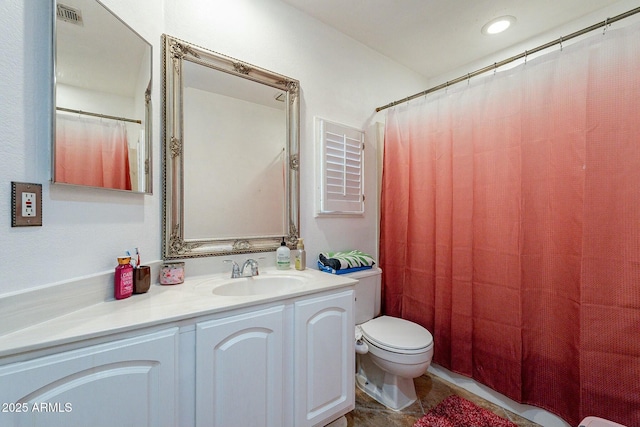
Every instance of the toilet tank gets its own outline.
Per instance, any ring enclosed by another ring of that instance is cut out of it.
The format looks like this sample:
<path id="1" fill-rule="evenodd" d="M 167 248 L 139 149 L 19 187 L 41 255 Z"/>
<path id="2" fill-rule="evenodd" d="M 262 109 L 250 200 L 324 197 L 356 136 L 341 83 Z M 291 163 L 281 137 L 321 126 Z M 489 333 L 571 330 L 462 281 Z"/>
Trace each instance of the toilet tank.
<path id="1" fill-rule="evenodd" d="M 382 269 L 375 267 L 373 268 L 352 273 L 348 273 L 343 275 L 360 281 L 355 285 L 356 302 L 355 300 L 355 324 L 361 324 L 376 317 L 380 314 L 381 306 L 381 279 Z"/>

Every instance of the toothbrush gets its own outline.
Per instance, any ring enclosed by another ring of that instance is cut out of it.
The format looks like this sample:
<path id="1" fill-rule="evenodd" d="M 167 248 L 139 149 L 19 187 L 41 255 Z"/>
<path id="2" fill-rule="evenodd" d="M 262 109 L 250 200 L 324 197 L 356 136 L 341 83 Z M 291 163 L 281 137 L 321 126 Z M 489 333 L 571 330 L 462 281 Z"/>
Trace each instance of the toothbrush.
<path id="1" fill-rule="evenodd" d="M 139 250 L 136 246 L 135 250 L 136 256 L 136 264 L 137 262 L 136 268 L 140 267 L 141 263 Z"/>
<path id="2" fill-rule="evenodd" d="M 129 258 L 130 256 L 130 265 L 134 268 L 136 268 L 136 262 L 131 255 L 130 251 L 127 250 L 126 253 Z"/>

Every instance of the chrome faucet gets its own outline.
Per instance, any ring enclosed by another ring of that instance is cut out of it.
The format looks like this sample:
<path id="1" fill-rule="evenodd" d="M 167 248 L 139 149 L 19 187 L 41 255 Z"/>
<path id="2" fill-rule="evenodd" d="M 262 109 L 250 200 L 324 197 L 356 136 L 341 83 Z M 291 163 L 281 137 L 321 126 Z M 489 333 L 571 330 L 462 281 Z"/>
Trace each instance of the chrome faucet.
<path id="1" fill-rule="evenodd" d="M 259 275 L 259 271 L 258 268 L 259 266 L 257 261 L 253 259 L 247 259 L 244 263 L 241 270 L 241 276 L 245 277 L 245 275 L 244 271 L 248 264 L 251 268 L 251 272 L 250 276 L 255 276 Z"/>
<path id="2" fill-rule="evenodd" d="M 250 277 L 259 275 L 259 269 L 258 271 L 259 266 L 257 261 L 253 259 L 247 259 L 244 263 L 241 269 L 238 265 L 234 260 L 224 260 L 225 263 L 232 263 L 232 269 L 231 278 L 235 278 Z M 250 274 L 245 274 L 245 269 L 248 265 L 252 268 Z"/>

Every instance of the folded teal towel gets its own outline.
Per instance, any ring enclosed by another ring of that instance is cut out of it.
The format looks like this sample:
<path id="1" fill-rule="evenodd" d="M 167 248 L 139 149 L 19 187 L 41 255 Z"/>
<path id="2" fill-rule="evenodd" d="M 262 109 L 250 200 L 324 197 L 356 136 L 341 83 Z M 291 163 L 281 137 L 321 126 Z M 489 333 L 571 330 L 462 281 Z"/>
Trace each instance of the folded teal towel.
<path id="1" fill-rule="evenodd" d="M 349 251 L 344 251 L 320 253 L 319 258 L 320 263 L 335 270 L 341 270 L 362 267 L 369 267 L 374 266 L 375 262 L 372 256 L 361 251 L 357 250 L 353 250 Z"/>

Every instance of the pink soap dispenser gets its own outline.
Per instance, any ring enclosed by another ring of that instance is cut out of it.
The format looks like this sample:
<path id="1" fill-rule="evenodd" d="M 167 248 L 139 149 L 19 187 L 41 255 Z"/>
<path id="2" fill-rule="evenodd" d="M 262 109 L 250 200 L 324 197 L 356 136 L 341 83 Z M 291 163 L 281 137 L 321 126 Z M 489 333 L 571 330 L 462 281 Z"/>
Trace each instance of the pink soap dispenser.
<path id="1" fill-rule="evenodd" d="M 119 300 L 130 297 L 133 292 L 133 268 L 130 263 L 131 257 L 118 257 L 118 265 L 115 270 L 114 287 L 115 285 L 115 298 Z"/>

